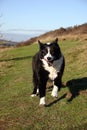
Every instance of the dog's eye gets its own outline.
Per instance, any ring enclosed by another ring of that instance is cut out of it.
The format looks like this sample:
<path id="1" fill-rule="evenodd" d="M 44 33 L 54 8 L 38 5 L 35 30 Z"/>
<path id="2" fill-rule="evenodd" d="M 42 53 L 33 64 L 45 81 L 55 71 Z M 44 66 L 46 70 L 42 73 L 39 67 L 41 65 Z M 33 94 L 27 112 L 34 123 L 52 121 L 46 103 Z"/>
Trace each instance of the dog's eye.
<path id="1" fill-rule="evenodd" d="M 53 51 L 51 51 L 51 55 L 55 55 L 55 52 Z"/>
<path id="2" fill-rule="evenodd" d="M 54 55 L 54 52 L 51 52 L 52 55 Z"/>
<path id="3" fill-rule="evenodd" d="M 46 50 L 42 50 L 41 52 L 43 56 L 44 55 L 47 53 Z"/>

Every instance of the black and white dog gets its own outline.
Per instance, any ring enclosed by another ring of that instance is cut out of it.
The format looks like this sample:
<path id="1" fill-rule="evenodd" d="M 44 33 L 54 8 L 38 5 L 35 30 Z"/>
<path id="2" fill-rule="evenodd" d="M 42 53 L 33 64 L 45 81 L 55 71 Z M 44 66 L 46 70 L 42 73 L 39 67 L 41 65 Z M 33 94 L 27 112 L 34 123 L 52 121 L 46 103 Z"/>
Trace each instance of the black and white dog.
<path id="1" fill-rule="evenodd" d="M 48 80 L 49 79 L 53 81 L 53 89 L 51 94 L 53 97 L 57 97 L 58 95 L 58 90 L 60 90 L 62 83 L 62 77 L 64 69 L 65 63 L 64 57 L 57 42 L 58 42 L 58 40 L 56 37 L 55 41 L 54 41 L 50 43 L 46 43 L 44 44 L 39 41 L 38 41 L 40 48 L 39 52 L 35 54 L 35 57 L 34 55 L 32 63 L 33 75 L 33 80 L 34 88 L 33 92 L 31 96 L 33 97 L 37 95 L 39 92 L 40 100 L 40 105 L 44 105 L 46 104 L 45 100 L 46 90 L 46 84 Z"/>

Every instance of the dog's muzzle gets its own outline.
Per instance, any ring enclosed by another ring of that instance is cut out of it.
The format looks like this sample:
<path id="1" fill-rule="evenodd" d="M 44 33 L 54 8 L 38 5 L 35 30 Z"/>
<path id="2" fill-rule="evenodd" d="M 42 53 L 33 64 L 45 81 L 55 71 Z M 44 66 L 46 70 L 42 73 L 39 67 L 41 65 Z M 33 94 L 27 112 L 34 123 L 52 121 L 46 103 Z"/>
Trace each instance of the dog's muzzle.
<path id="1" fill-rule="evenodd" d="M 47 59 L 44 58 L 44 60 L 49 64 L 47 65 L 52 66 L 53 60 L 51 57 L 47 57 Z"/>

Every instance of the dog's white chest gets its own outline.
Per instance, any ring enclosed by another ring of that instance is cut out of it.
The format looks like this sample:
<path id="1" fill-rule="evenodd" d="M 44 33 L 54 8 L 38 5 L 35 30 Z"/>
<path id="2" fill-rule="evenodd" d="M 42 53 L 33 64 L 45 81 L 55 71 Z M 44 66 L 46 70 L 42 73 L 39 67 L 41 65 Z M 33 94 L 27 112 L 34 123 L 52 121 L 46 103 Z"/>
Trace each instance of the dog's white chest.
<path id="1" fill-rule="evenodd" d="M 52 81 L 53 80 L 58 76 L 58 72 L 60 72 L 61 66 L 63 62 L 63 56 L 58 60 L 54 61 L 52 66 L 49 66 L 48 64 L 44 59 L 42 60 L 44 64 L 43 66 L 45 70 L 47 70 L 49 73 L 49 77 Z"/>
<path id="2" fill-rule="evenodd" d="M 49 67 L 49 71 L 48 69 L 49 74 L 49 78 L 52 80 L 54 80 L 57 76 L 57 70 L 53 67 Z"/>

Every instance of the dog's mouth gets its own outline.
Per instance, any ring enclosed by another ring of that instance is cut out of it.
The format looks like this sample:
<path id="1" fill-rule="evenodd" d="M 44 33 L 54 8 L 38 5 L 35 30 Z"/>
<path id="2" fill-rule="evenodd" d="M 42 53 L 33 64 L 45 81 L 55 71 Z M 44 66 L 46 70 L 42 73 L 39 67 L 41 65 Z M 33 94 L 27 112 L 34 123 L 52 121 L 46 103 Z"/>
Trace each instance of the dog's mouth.
<path id="1" fill-rule="evenodd" d="M 44 60 L 49 64 L 47 65 L 51 66 L 53 65 L 53 61 L 55 61 L 51 59 L 49 60 L 48 60 L 44 58 Z"/>

